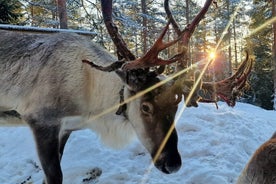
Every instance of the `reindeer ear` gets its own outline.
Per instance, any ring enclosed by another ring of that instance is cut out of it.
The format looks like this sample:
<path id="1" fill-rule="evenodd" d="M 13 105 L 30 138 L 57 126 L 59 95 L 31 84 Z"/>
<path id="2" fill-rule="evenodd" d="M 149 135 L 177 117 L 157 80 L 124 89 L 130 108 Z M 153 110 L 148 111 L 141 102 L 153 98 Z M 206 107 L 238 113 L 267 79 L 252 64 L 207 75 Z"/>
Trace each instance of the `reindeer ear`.
<path id="1" fill-rule="evenodd" d="M 132 73 L 128 71 L 125 71 L 120 69 L 115 71 L 116 73 L 122 81 L 127 87 L 130 90 L 136 92 L 139 90 L 139 85 L 136 80 L 137 77 L 134 77 Z"/>
<path id="2" fill-rule="evenodd" d="M 119 69 L 120 70 L 116 70 L 115 72 L 120 78 L 124 83 L 127 83 L 127 72 Z"/>
<path id="3" fill-rule="evenodd" d="M 275 131 L 271 138 L 272 139 L 276 139 L 276 133 Z"/>
<path id="4" fill-rule="evenodd" d="M 138 69 L 126 71 L 120 69 L 115 71 L 117 74 L 121 79 L 127 86 L 131 91 L 136 92 L 140 91 L 149 87 L 155 83 L 158 82 L 156 76 L 157 76 L 156 72 L 149 72 L 146 70 Z"/>

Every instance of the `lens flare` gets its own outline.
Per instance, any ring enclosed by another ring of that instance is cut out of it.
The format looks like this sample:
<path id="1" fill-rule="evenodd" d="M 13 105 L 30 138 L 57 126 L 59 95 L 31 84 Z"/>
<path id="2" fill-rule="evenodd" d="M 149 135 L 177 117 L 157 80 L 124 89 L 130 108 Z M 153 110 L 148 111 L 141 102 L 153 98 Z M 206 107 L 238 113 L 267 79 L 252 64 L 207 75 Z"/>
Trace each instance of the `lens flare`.
<path id="1" fill-rule="evenodd" d="M 214 60 L 216 57 L 216 52 L 215 51 L 211 51 L 211 53 L 210 51 L 208 55 L 209 59 Z"/>

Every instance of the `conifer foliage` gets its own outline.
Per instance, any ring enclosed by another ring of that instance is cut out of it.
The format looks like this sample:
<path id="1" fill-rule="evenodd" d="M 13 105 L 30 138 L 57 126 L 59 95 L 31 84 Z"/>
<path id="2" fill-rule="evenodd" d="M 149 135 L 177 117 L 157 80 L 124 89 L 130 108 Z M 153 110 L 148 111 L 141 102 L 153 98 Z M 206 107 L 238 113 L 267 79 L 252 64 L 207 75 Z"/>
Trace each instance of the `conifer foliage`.
<path id="1" fill-rule="evenodd" d="M 251 75 L 251 86 L 252 90 L 250 94 L 252 98 L 251 97 L 250 103 L 254 104 L 266 109 L 273 109 L 273 72 L 272 51 L 271 53 L 272 45 L 272 26 L 268 25 L 266 28 L 260 31 L 248 38 L 247 42 L 248 46 L 252 49 L 255 59 L 254 71 Z M 272 14 L 271 8 L 271 3 L 268 1 L 254 0 L 253 3 L 254 9 L 258 9 L 260 11 L 253 11 L 251 16 L 252 22 L 249 28 L 253 31 L 265 22 L 270 19 Z"/>
<path id="2" fill-rule="evenodd" d="M 0 23 L 3 24 L 8 24 L 10 23 L 17 24 L 19 19 L 22 15 L 20 11 L 21 7 L 21 3 L 17 0 L 0 0 Z"/>

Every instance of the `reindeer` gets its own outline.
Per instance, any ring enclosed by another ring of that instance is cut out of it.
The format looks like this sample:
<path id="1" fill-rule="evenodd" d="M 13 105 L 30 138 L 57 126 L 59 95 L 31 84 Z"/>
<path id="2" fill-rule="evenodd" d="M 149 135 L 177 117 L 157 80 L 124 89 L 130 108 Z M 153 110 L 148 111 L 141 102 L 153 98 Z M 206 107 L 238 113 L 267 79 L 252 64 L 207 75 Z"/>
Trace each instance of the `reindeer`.
<path id="1" fill-rule="evenodd" d="M 242 172 L 238 179 L 237 184 L 275 184 L 276 182 L 276 131 L 271 138 L 260 146 L 254 153 Z"/>
<path id="2" fill-rule="evenodd" d="M 121 60 L 117 60 L 113 55 L 94 43 L 88 41 L 85 37 L 71 33 L 40 34 L 26 33 L 20 33 L 12 31 L 0 31 L 0 106 L 1 124 L 10 125 L 21 125 L 26 124 L 31 128 L 36 143 L 37 151 L 45 176 L 45 183 L 50 184 L 62 184 L 62 172 L 60 163 L 65 145 L 72 131 L 88 128 L 98 132 L 103 141 L 116 146 L 120 146 L 128 141 L 135 134 L 151 155 L 153 162 L 157 169 L 167 174 L 173 173 L 179 170 L 182 162 L 177 147 L 178 142 L 177 133 L 174 126 L 174 119 L 180 101 L 188 95 L 184 89 L 192 88 L 194 81 L 183 80 L 181 76 L 165 83 L 165 78 L 161 76 L 162 70 L 150 70 L 149 67 L 164 65 L 179 61 L 185 55 L 184 51 L 167 60 L 158 58 L 158 52 L 179 42 L 185 47 L 196 26 L 203 17 L 213 0 L 207 0 L 203 8 L 191 24 L 184 30 L 180 32 L 178 38 L 168 43 L 162 41 L 170 23 L 174 21 L 172 16 L 161 35 L 149 51 L 142 57 L 137 59 L 127 48 L 112 20 L 112 0 L 102 0 L 102 9 L 105 23 L 111 36 L 115 43 Z M 247 59 L 241 65 L 236 74 L 222 81 L 212 83 L 204 82 L 196 89 L 202 90 L 212 96 L 208 101 L 217 101 L 221 96 L 229 105 L 233 106 L 240 91 L 244 88 L 252 63 Z M 194 95 L 194 104 L 200 100 L 204 101 L 204 96 Z"/>

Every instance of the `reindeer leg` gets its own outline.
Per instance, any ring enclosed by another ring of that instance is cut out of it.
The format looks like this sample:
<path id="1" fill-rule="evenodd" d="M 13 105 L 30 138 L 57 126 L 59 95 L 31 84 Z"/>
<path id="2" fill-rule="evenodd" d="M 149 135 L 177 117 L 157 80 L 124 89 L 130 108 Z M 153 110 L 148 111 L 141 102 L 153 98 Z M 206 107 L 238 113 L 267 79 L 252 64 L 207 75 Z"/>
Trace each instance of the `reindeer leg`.
<path id="1" fill-rule="evenodd" d="M 60 161 L 61 161 L 65 146 L 66 143 L 71 134 L 71 131 L 67 131 L 61 135 L 59 142 L 59 149 Z"/>
<path id="2" fill-rule="evenodd" d="M 33 130 L 37 146 L 37 150 L 39 155 L 40 161 L 46 177 L 47 184 L 62 184 L 62 173 L 60 163 L 59 145 L 58 132 L 58 128 L 54 127 L 47 128 L 41 127 L 43 128 L 37 128 Z"/>
<path id="3" fill-rule="evenodd" d="M 56 122 L 60 121 L 55 118 L 51 117 L 51 121 L 47 121 L 43 118 L 37 118 L 35 119 L 31 118 L 27 118 L 27 121 L 32 129 L 36 143 L 37 150 L 40 161 L 45 175 L 46 184 L 62 184 L 62 173 L 60 163 L 60 156 L 59 151 L 60 153 L 59 144 L 59 132 L 60 128 L 58 124 Z M 65 142 L 67 141 L 64 141 L 62 148 L 64 148 Z"/>

